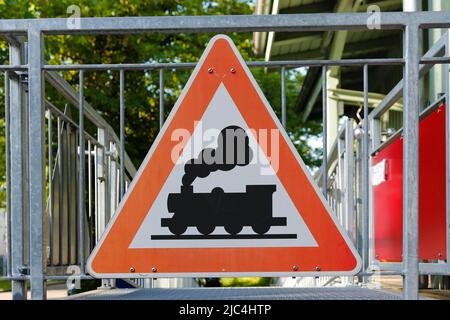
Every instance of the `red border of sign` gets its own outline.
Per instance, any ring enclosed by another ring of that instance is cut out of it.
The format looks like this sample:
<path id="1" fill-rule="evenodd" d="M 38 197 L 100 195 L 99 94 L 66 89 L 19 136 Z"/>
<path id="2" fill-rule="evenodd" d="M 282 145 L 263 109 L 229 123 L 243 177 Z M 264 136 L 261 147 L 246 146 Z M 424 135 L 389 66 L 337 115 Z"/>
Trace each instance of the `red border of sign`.
<path id="1" fill-rule="evenodd" d="M 88 260 L 87 267 L 90 274 L 97 277 L 164 277 L 201 276 L 249 276 L 352 275 L 360 270 L 360 258 L 349 238 L 336 219 L 287 135 L 232 41 L 227 36 L 219 35 L 212 38 L 166 122 L 150 150 L 106 230 Z M 194 130 L 194 121 L 200 120 L 214 94 L 221 83 L 223 83 L 250 128 L 257 130 L 262 129 L 279 129 L 280 135 L 279 164 L 278 177 L 316 240 L 318 247 L 206 248 L 128 248 L 149 211 L 160 190 L 170 173 L 174 165 L 170 157 L 172 148 L 179 142 L 171 140 L 171 133 L 176 129 L 184 128 L 192 134 Z M 208 68 L 213 68 L 214 72 L 208 72 Z"/>

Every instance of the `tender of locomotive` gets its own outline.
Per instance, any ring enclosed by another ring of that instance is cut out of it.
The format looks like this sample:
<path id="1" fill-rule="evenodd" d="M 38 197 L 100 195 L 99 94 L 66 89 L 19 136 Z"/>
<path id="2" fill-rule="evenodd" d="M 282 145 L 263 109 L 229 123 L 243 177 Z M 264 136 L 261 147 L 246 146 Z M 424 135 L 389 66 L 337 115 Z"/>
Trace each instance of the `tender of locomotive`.
<path id="1" fill-rule="evenodd" d="M 229 234 L 234 235 L 240 233 L 245 226 L 251 227 L 255 233 L 262 235 L 268 232 L 272 226 L 286 226 L 287 222 L 285 217 L 273 217 L 272 208 L 273 194 L 276 190 L 276 185 L 247 185 L 245 193 L 226 193 L 222 188 L 218 187 L 214 188 L 210 193 L 194 193 L 191 185 L 182 185 L 180 193 L 170 193 L 167 200 L 168 211 L 174 215 L 170 218 L 162 218 L 161 223 L 162 227 L 168 227 L 171 233 L 175 235 L 180 235 L 184 233 L 188 227 L 196 227 L 201 234 L 207 235 L 213 232 L 216 227 L 224 227 Z"/>

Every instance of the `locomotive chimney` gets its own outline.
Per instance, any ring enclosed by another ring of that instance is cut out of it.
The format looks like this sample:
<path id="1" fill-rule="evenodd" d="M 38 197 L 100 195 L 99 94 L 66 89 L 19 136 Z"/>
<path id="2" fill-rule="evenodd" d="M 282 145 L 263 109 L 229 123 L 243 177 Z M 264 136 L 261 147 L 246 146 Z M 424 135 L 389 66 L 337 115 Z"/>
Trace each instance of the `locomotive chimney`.
<path id="1" fill-rule="evenodd" d="M 198 158 L 194 158 L 186 162 L 184 169 L 185 173 L 182 178 L 182 188 L 191 186 L 196 178 L 206 178 L 210 173 L 218 170 L 223 171 L 228 171 L 237 166 L 247 166 L 251 161 L 253 156 L 253 152 L 249 145 L 249 138 L 245 130 L 237 126 L 229 126 L 223 129 L 222 129 L 218 137 L 218 145 L 216 149 L 208 148 L 203 149 L 198 156 Z"/>
<path id="2" fill-rule="evenodd" d="M 181 188 L 181 193 L 193 193 L 193 186 L 191 185 L 182 185 Z"/>

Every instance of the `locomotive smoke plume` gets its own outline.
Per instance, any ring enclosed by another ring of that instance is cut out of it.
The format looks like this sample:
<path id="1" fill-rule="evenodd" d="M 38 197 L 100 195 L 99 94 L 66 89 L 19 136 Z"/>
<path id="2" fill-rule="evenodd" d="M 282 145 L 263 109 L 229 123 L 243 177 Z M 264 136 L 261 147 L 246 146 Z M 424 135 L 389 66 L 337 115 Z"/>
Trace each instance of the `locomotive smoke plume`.
<path id="1" fill-rule="evenodd" d="M 249 146 L 249 139 L 244 129 L 237 126 L 229 126 L 223 129 L 222 129 L 218 137 L 218 146 L 216 149 L 212 148 L 206 148 L 201 151 L 198 158 L 194 158 L 186 162 L 184 169 L 185 173 L 182 179 L 182 184 L 185 186 L 191 185 L 197 177 L 203 178 L 207 177 L 210 173 L 218 170 L 225 171 L 231 170 L 237 166 L 245 166 L 251 162 L 253 155 L 252 149 Z"/>

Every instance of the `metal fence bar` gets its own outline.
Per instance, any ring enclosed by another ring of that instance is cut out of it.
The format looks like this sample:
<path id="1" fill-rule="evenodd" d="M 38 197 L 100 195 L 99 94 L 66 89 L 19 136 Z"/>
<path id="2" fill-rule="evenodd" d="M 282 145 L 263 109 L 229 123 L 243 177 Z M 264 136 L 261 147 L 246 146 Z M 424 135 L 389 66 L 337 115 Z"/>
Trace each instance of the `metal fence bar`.
<path id="1" fill-rule="evenodd" d="M 74 128 L 78 129 L 78 124 L 68 116 L 66 115 L 60 110 L 47 100 L 44 101 L 44 102 L 47 109 L 57 117 L 61 118 L 64 122 L 70 123 Z M 85 130 L 84 134 L 86 138 L 92 142 L 92 143 L 100 146 L 100 143 L 93 137 L 88 133 Z"/>
<path id="2" fill-rule="evenodd" d="M 92 144 L 90 139 L 88 139 L 88 162 L 88 166 L 87 170 L 88 174 L 88 213 L 89 218 L 92 219 L 92 153 Z"/>
<path id="3" fill-rule="evenodd" d="M 327 122 L 327 100 L 328 96 L 327 91 L 327 67 L 323 65 L 322 70 L 322 104 L 323 126 L 323 149 L 322 172 L 322 191 L 326 199 L 327 197 L 327 182 L 328 178 L 327 161 Z"/>
<path id="4" fill-rule="evenodd" d="M 107 217 L 109 210 L 109 203 L 107 200 L 108 183 L 107 156 L 106 157 L 107 148 L 109 148 L 109 139 L 107 133 L 104 129 L 98 128 L 97 138 L 100 143 L 106 147 L 102 148 L 97 148 L 97 159 L 96 163 L 97 171 L 97 179 L 96 183 L 97 187 L 97 198 L 96 231 L 96 240 L 98 241 L 104 231 L 105 227 L 107 223 Z"/>
<path id="5" fill-rule="evenodd" d="M 355 244 L 356 237 L 355 233 L 356 227 L 354 209 L 354 190 L 353 185 L 354 171 L 354 140 L 353 123 L 353 119 L 348 118 L 345 123 L 345 160 L 344 164 L 345 186 L 345 192 L 343 202 L 345 203 L 346 213 L 348 224 L 348 233 Z"/>
<path id="6" fill-rule="evenodd" d="M 164 71 L 161 67 L 161 69 L 159 69 L 159 103 L 160 101 L 159 108 L 159 128 L 161 129 L 165 121 L 164 117 Z"/>
<path id="7" fill-rule="evenodd" d="M 362 156 L 363 150 L 362 141 L 363 137 L 362 130 L 359 124 L 356 133 L 355 131 L 356 143 L 356 158 L 355 162 L 356 170 L 355 185 L 355 189 L 356 197 L 355 195 L 356 203 L 356 221 L 357 225 L 356 234 L 356 243 L 359 254 L 362 256 L 363 247 L 362 242 L 363 244 L 362 236 L 363 238 L 362 229 L 363 206 L 362 201 L 362 188 L 363 184 L 362 175 L 362 163 L 363 159 Z M 363 270 L 361 273 L 365 273 Z"/>
<path id="8" fill-rule="evenodd" d="M 9 71 L 5 71 L 4 75 L 5 107 L 5 161 L 5 174 L 6 200 L 5 207 L 6 211 L 7 235 L 7 266 L 6 275 L 11 277 L 11 220 L 10 207 L 11 197 L 10 162 L 11 158 L 10 149 L 10 76 Z"/>
<path id="9" fill-rule="evenodd" d="M 22 90 L 20 84 L 20 78 L 16 75 L 10 77 L 10 85 L 9 92 L 4 93 L 9 96 L 10 116 L 9 122 L 10 128 L 10 183 L 10 199 L 11 241 L 11 276 L 22 276 L 25 262 L 25 242 L 27 238 L 25 237 L 27 199 L 25 191 L 26 173 L 26 154 L 22 145 L 26 142 L 26 131 L 23 127 L 26 120 L 25 106 L 22 97 Z M 18 280 L 12 282 L 12 295 L 14 300 L 22 300 L 27 298 L 26 291 L 26 282 Z M 22 59 L 22 47 L 20 44 L 10 43 L 10 59 L 12 64 L 19 63 Z"/>
<path id="10" fill-rule="evenodd" d="M 375 250 L 375 241 L 374 236 L 375 232 L 374 215 L 375 213 L 374 208 L 374 204 L 373 187 L 369 178 L 369 227 L 368 231 L 369 239 L 369 254 L 368 252 L 369 265 L 373 264 L 374 261 L 376 261 Z M 371 118 L 369 114 L 370 131 L 370 135 L 371 141 L 369 154 L 373 156 L 374 151 L 378 149 L 381 143 L 381 118 Z"/>
<path id="11" fill-rule="evenodd" d="M 286 129 L 286 83 L 285 79 L 286 75 L 286 68 L 283 66 L 281 69 L 281 121 L 284 128 Z"/>
<path id="12" fill-rule="evenodd" d="M 80 18 L 80 27 L 74 28 L 67 24 L 67 19 L 62 18 L 24 19 L 16 19 L 0 20 L 0 33 L 26 34 L 28 29 L 41 30 L 46 34 L 75 34 L 79 35 L 90 34 L 108 34 L 151 33 L 198 33 L 207 31 L 212 33 L 219 32 L 251 32 L 286 31 L 290 32 L 297 31 L 325 31 L 346 30 L 367 29 L 367 22 L 370 17 L 370 13 L 321 13 L 319 14 L 252 15 L 200 16 L 178 16 L 126 17 Z M 380 17 L 380 30 L 398 30 L 407 25 L 414 23 L 423 28 L 450 28 L 450 12 L 384 12 Z"/>
<path id="13" fill-rule="evenodd" d="M 66 98 L 69 103 L 76 107 L 79 105 L 79 95 L 77 91 L 56 71 L 46 71 L 45 74 L 45 78 L 50 84 L 53 87 Z M 108 131 L 109 134 L 108 139 L 113 140 L 119 145 L 120 140 L 116 135 L 113 129 L 99 113 L 86 101 L 84 101 L 84 105 L 85 113 L 86 118 L 100 129 Z M 124 160 L 126 169 L 130 174 L 134 176 L 137 171 L 127 153 L 125 151 L 125 156 Z M 100 139 L 96 139 L 102 144 Z"/>
<path id="14" fill-rule="evenodd" d="M 122 68 L 120 71 L 120 126 L 119 130 L 120 142 L 120 171 L 119 180 L 120 178 L 119 185 L 120 183 L 119 200 L 123 197 L 125 190 L 125 177 L 124 168 L 125 160 L 124 162 L 125 154 L 125 103 L 124 98 L 125 76 L 125 72 Z"/>
<path id="15" fill-rule="evenodd" d="M 397 101 L 403 96 L 403 78 L 385 97 L 379 104 L 370 114 L 370 118 L 379 118 Z M 445 54 L 446 43 L 445 40 L 448 36 L 448 32 L 447 32 L 424 54 L 423 59 L 434 57 Z M 431 65 L 420 65 L 420 75 L 421 77 L 430 71 L 433 66 Z"/>
<path id="16" fill-rule="evenodd" d="M 445 56 L 443 57 L 438 57 L 424 58 L 420 60 L 420 64 L 430 65 L 435 66 L 433 65 L 446 64 L 450 63 L 450 58 L 449 56 Z"/>
<path id="17" fill-rule="evenodd" d="M 76 190 L 71 190 L 72 182 L 71 176 L 72 170 L 72 156 L 71 152 L 72 146 L 72 126 L 70 123 L 66 123 L 66 134 L 67 140 L 66 155 L 67 162 L 66 177 L 66 195 L 67 213 L 67 217 L 65 220 L 65 224 L 67 232 L 66 241 L 67 248 L 66 259 L 67 257 L 66 263 L 71 265 L 72 249 L 71 243 L 72 235 L 71 221 L 72 215 L 72 211 L 71 194 Z"/>
<path id="18" fill-rule="evenodd" d="M 60 117 L 58 115 L 57 120 L 57 131 L 58 129 L 57 139 L 58 175 L 58 219 L 59 230 L 58 245 L 59 249 L 58 256 L 58 261 L 61 265 L 63 260 L 62 254 L 63 250 L 62 249 L 62 244 L 63 222 L 63 158 L 62 141 L 63 127 L 62 122 Z"/>
<path id="19" fill-rule="evenodd" d="M 30 29 L 28 33 L 29 51 L 29 57 L 31 57 L 29 65 L 29 174 L 29 192 L 30 228 L 30 264 L 31 286 L 31 295 L 32 299 L 45 299 L 46 295 L 46 283 L 44 277 L 43 219 L 45 208 L 45 183 L 44 124 L 44 106 L 43 97 L 44 83 L 41 69 L 43 52 L 43 39 L 40 30 Z"/>
<path id="20" fill-rule="evenodd" d="M 374 140 L 372 143 L 373 148 L 370 150 L 370 154 L 373 155 L 383 150 L 397 139 L 402 136 L 403 128 L 398 129 L 395 133 L 386 138 L 385 141 L 381 142 L 381 122 L 379 118 L 370 119 L 370 115 L 369 117 L 371 124 L 371 129 L 375 130 L 374 135 L 378 132 L 377 136 L 374 136 L 372 140 Z M 434 111 L 440 107 L 446 101 L 445 96 L 442 96 L 434 101 L 423 110 L 419 113 L 419 120 L 421 121 L 431 114 Z"/>
<path id="21" fill-rule="evenodd" d="M 53 234 L 54 204 L 53 181 L 53 161 L 52 138 L 52 114 L 49 110 L 47 114 L 48 116 L 47 123 L 47 127 L 48 159 L 48 180 L 49 178 L 48 185 L 49 195 L 48 199 L 49 221 L 49 238 L 50 254 L 49 258 L 50 260 L 50 264 L 53 265 Z"/>
<path id="22" fill-rule="evenodd" d="M 404 58 L 364 58 L 362 59 L 323 60 L 291 60 L 269 61 L 247 61 L 246 64 L 250 67 L 279 68 L 283 67 L 287 68 L 310 67 L 335 66 L 363 66 L 364 64 L 373 65 L 404 65 Z M 195 67 L 197 63 L 193 62 L 181 62 L 177 63 L 138 63 L 116 64 L 83 64 L 61 65 L 51 65 L 47 64 L 42 67 L 46 70 L 53 71 L 90 70 L 94 70 L 98 71 L 105 70 L 145 70 L 168 69 L 172 70 L 177 69 L 191 69 Z"/>
<path id="23" fill-rule="evenodd" d="M 168 16 L 104 18 L 80 18 L 80 27 L 74 28 L 67 24 L 67 19 L 13 19 L 0 21 L 0 33 L 23 33 L 30 29 L 40 29 L 46 34 L 106 34 L 151 33 L 177 33 L 222 32 L 291 31 L 324 31 L 345 30 L 366 29 L 370 13 L 322 13 L 320 14 L 297 14 L 277 15 L 237 15 L 215 16 L 180 16 L 172 17 Z M 446 12 L 416 12 L 412 13 L 398 12 L 386 12 L 381 15 L 379 27 L 383 30 L 401 29 L 405 25 L 414 22 L 425 28 L 449 28 L 450 14 Z"/>
<path id="24" fill-rule="evenodd" d="M 0 65 L 0 71 L 5 71 L 3 72 L 10 71 L 24 71 L 28 70 L 28 66 L 26 65 Z"/>
<path id="25" fill-rule="evenodd" d="M 89 239 L 88 245 L 86 245 L 85 251 L 88 256 L 93 248 L 91 244 L 95 244 L 95 240 L 93 238 L 93 233 L 95 230 L 91 222 L 97 218 L 93 216 L 93 205 L 96 205 L 96 202 L 93 202 L 92 191 L 92 180 L 93 182 L 92 175 L 93 171 L 92 170 L 92 161 L 93 157 L 92 152 L 92 143 L 88 138 L 88 166 L 87 170 L 88 178 L 88 225 L 87 223 L 88 229 L 88 241 Z"/>
<path id="26" fill-rule="evenodd" d="M 418 248 L 418 218 L 419 210 L 418 206 L 419 188 L 418 180 L 419 176 L 419 113 L 420 107 L 419 84 L 419 29 L 417 25 L 408 25 L 404 32 L 404 53 L 406 62 L 405 67 L 404 90 L 405 110 L 403 113 L 404 137 L 403 146 L 403 270 L 404 274 L 403 289 L 403 295 L 405 299 L 418 299 L 418 281 L 419 271 Z"/>
<path id="27" fill-rule="evenodd" d="M 346 181 L 345 166 L 345 156 L 347 152 L 346 147 L 345 135 L 346 125 L 339 130 L 336 141 L 337 141 L 338 153 L 336 172 L 334 187 L 337 194 L 336 199 L 338 203 L 336 213 L 342 226 L 348 233 L 348 222 L 346 214 L 346 202 L 344 201 L 346 190 L 345 185 L 346 187 L 345 179 Z"/>
<path id="28" fill-rule="evenodd" d="M 364 65 L 363 70 L 364 109 L 363 128 L 363 137 L 362 166 L 362 181 L 363 186 L 362 195 L 363 204 L 362 209 L 362 248 L 363 272 L 367 272 L 368 263 L 369 241 L 368 234 L 369 236 L 369 198 L 369 149 L 369 130 L 368 119 L 369 115 L 368 104 L 369 106 L 368 94 L 369 90 L 368 65 Z"/>
<path id="29" fill-rule="evenodd" d="M 79 126 L 78 130 L 79 148 L 78 147 L 79 155 L 78 182 L 78 222 L 79 242 L 79 246 L 78 250 L 80 267 L 81 274 L 84 274 L 85 252 L 84 222 L 85 210 L 85 154 L 84 119 L 84 72 L 82 69 L 79 73 Z"/>

